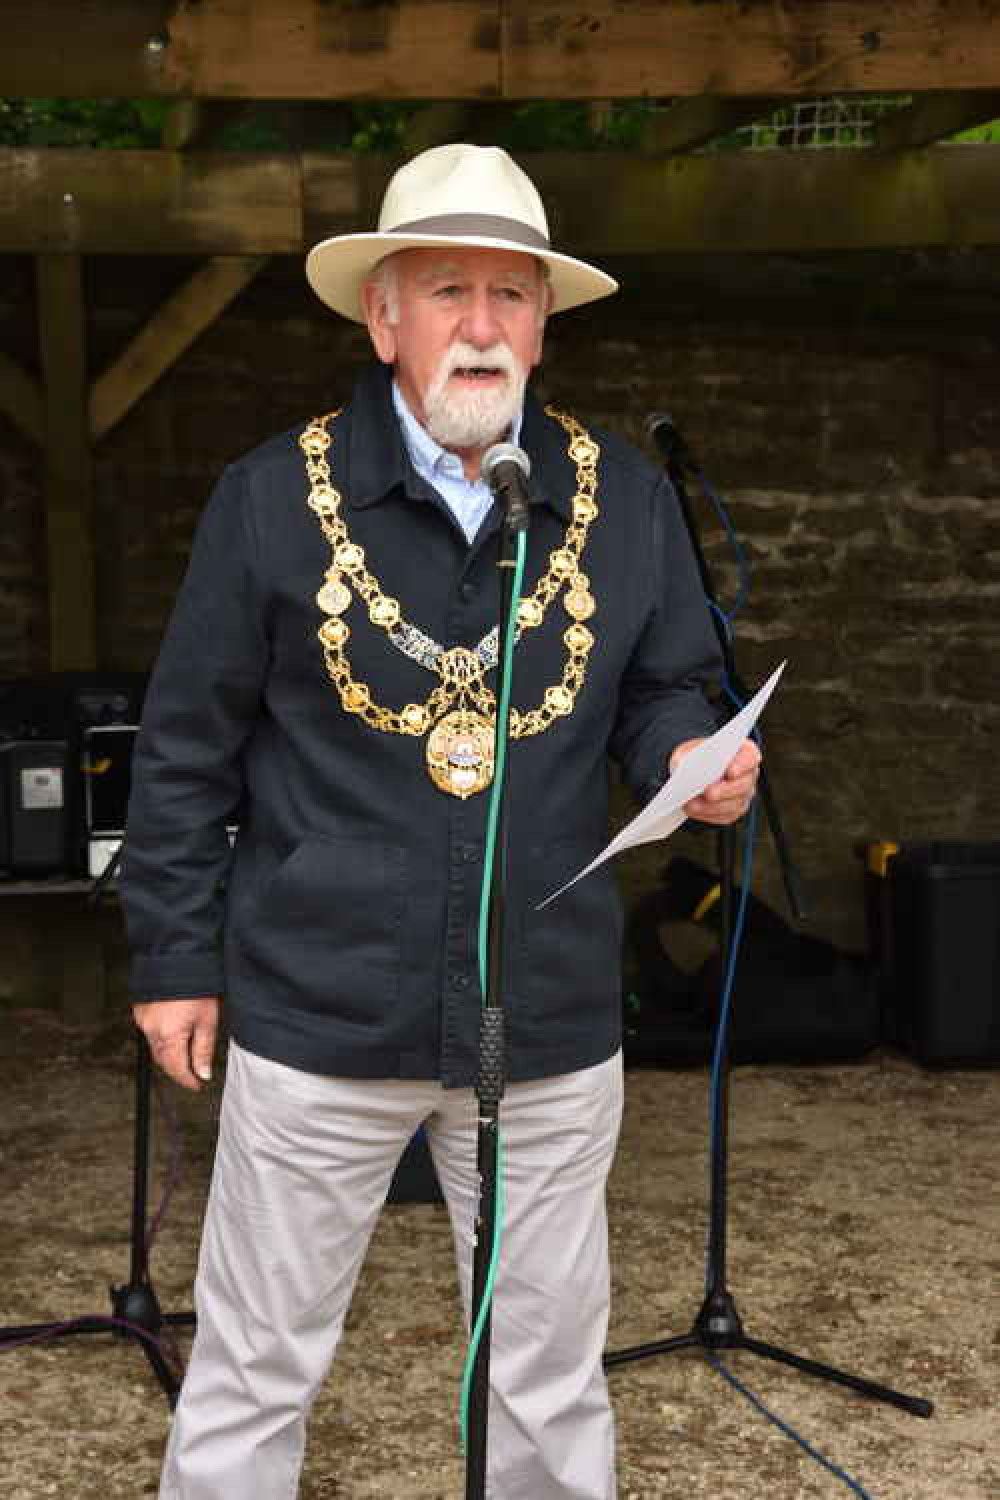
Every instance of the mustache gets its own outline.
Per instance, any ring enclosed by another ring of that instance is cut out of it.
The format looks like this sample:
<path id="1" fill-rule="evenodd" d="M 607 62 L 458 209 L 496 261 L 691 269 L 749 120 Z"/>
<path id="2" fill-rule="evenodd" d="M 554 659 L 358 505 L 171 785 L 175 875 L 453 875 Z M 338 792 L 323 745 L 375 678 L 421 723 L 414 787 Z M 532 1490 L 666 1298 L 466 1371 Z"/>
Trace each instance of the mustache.
<path id="1" fill-rule="evenodd" d="M 509 345 L 501 341 L 486 349 L 481 349 L 459 340 L 449 348 L 444 357 L 437 378 L 442 384 L 456 371 L 463 368 L 495 369 L 503 372 L 512 380 L 520 375 L 518 363 Z"/>

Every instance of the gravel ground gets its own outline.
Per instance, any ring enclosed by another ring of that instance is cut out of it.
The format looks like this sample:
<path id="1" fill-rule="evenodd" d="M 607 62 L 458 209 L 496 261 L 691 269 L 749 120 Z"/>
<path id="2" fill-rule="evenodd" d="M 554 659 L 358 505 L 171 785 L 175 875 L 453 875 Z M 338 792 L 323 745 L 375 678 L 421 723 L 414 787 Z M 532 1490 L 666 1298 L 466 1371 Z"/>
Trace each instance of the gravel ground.
<path id="1" fill-rule="evenodd" d="M 620 1430 L 620 1500 L 768 1497 L 803 1500 L 852 1492 L 879 1500 L 996 1500 L 1000 1495 L 997 1149 L 1000 1073 L 927 1073 L 892 1055 L 848 1068 L 739 1068 L 733 1078 L 729 1283 L 749 1334 L 934 1400 L 935 1416 L 925 1421 L 743 1353 L 727 1356 L 727 1366 L 854 1481 L 854 1491 L 763 1418 L 699 1354 L 683 1353 L 627 1365 L 609 1376 Z M 109 1312 L 107 1288 L 128 1276 L 133 1048 L 124 1025 L 99 1032 L 70 1031 L 45 1012 L 6 1012 L 0 1098 L 4 1216 L 0 1244 L 3 1325 Z M 455 1419 L 462 1346 L 444 1211 L 432 1205 L 389 1206 L 381 1221 L 355 1298 L 340 1358 L 315 1407 L 300 1500 L 447 1499 L 465 1494 Z M 0 1366 L 0 1495 L 5 1500 L 127 1500 L 154 1494 L 168 1408 L 137 1345 L 101 1334 L 4 1350 Z M 616 1287 L 612 1349 L 687 1331 L 702 1299 L 706 1204 L 706 1074 L 696 1071 L 629 1073 L 625 1130 L 609 1198 Z M 212 1150 L 218 1093 L 191 1099 L 170 1093 L 180 1112 L 185 1171 L 153 1250 L 152 1275 L 164 1311 L 188 1308 L 198 1229 Z M 168 1131 L 156 1135 L 154 1200 L 169 1171 Z"/>

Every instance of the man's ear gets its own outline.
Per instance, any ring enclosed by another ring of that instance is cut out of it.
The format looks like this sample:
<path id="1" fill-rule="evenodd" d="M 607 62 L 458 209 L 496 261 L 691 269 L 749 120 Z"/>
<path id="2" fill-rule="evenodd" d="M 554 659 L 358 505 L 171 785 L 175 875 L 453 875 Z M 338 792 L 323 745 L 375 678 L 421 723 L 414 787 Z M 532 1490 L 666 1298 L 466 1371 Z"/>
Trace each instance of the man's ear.
<path id="1" fill-rule="evenodd" d="M 369 280 L 363 284 L 362 296 L 368 330 L 376 354 L 381 361 L 390 365 L 394 363 L 396 354 L 396 339 L 394 325 L 389 321 L 387 299 L 384 288 L 375 281 Z"/>

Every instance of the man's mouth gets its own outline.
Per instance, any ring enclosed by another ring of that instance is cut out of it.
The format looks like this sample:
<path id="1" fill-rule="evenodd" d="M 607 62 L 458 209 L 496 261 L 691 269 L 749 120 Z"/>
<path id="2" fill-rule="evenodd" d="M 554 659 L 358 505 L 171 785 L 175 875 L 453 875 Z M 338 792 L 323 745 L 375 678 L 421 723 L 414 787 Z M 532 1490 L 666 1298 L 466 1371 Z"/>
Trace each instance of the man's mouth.
<path id="1" fill-rule="evenodd" d="M 497 367 L 473 365 L 475 366 L 458 366 L 451 373 L 449 378 L 458 377 L 465 380 L 482 381 L 498 378 L 506 378 L 506 372 Z"/>

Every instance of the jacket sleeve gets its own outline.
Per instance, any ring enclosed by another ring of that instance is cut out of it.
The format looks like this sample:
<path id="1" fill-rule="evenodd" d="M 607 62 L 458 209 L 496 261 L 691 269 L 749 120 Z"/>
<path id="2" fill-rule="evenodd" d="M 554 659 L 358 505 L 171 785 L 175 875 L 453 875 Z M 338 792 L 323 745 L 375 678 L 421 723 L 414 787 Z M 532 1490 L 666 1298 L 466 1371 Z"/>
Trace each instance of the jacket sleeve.
<path id="1" fill-rule="evenodd" d="M 610 747 L 634 793 L 645 803 L 667 780 L 669 755 L 685 739 L 711 735 L 719 726 L 719 716 L 708 701 L 722 670 L 721 655 L 694 553 L 677 497 L 666 476 L 661 475 L 652 490 L 648 535 L 651 540 L 648 576 L 651 600 L 645 626 L 632 654 L 621 683 L 617 719 Z"/>
<path id="2" fill-rule="evenodd" d="M 227 830 L 242 795 L 242 751 L 258 713 L 269 654 L 256 557 L 241 471 L 232 467 L 223 474 L 197 528 L 188 568 L 169 621 L 149 687 L 135 751 L 120 887 L 132 957 L 130 992 L 134 1001 L 222 993 L 222 889 L 231 856 Z"/>

